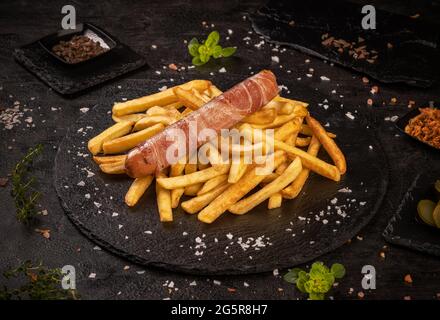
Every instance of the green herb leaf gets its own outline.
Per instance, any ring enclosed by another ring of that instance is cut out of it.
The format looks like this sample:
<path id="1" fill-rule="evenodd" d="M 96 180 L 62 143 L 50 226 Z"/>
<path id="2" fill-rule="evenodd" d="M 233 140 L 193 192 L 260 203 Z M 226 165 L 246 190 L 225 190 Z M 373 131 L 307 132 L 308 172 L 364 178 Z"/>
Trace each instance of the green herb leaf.
<path id="1" fill-rule="evenodd" d="M 223 57 L 228 57 L 234 54 L 238 50 L 234 47 L 223 48 L 218 44 L 220 40 L 220 34 L 216 31 L 212 31 L 208 36 L 206 40 L 200 43 L 196 38 L 191 39 L 188 45 L 189 54 L 194 58 L 191 60 L 195 61 L 194 65 L 199 66 L 207 63 L 212 56 L 215 59 Z"/>
<path id="2" fill-rule="evenodd" d="M 20 300 L 24 299 L 41 300 L 66 300 L 79 299 L 80 297 L 77 291 L 72 289 L 66 290 L 62 288 L 61 283 L 63 275 L 59 268 L 51 269 L 43 266 L 41 262 L 35 266 L 31 261 L 26 261 L 21 265 L 13 269 L 9 269 L 2 274 L 7 279 L 16 278 L 15 282 L 25 282 L 20 286 L 10 291 L 5 285 L 0 290 L 0 300 Z"/>
<path id="3" fill-rule="evenodd" d="M 299 269 L 300 268 L 294 268 L 290 270 L 288 270 L 290 271 L 283 276 L 284 280 L 290 283 L 291 283 L 295 284 L 299 278 L 299 272 L 303 270 Z"/>
<path id="4" fill-rule="evenodd" d="M 200 66 L 204 64 L 205 63 L 201 61 L 200 56 L 197 56 L 192 59 L 192 64 L 196 66 Z"/>
<path id="5" fill-rule="evenodd" d="M 324 300 L 325 298 L 325 294 L 323 293 L 310 293 L 309 295 L 309 299 L 312 300 Z"/>
<path id="6" fill-rule="evenodd" d="M 236 52 L 237 48 L 235 47 L 227 47 L 222 49 L 222 54 L 220 54 L 224 57 L 227 57 L 231 56 Z"/>
<path id="7" fill-rule="evenodd" d="M 299 291 L 303 293 L 307 293 L 306 289 L 305 288 L 306 279 L 305 281 L 303 278 L 299 278 L 296 283 L 296 285 Z"/>
<path id="8" fill-rule="evenodd" d="M 210 48 L 211 48 L 215 47 L 218 43 L 220 39 L 220 35 L 219 35 L 218 31 L 212 31 L 208 36 L 207 40 L 205 41 L 205 45 Z"/>
<path id="9" fill-rule="evenodd" d="M 219 45 L 218 45 L 214 47 L 212 51 L 213 57 L 216 59 L 221 57 L 222 55 L 222 47 Z"/>
<path id="10" fill-rule="evenodd" d="M 323 262 L 317 261 L 311 265 L 309 272 L 307 272 L 298 268 L 291 269 L 288 273 L 284 275 L 284 280 L 290 283 L 296 284 L 297 289 L 304 293 L 308 293 L 310 300 L 322 300 L 325 298 L 325 294 L 332 289 L 334 283 L 336 278 L 342 278 L 345 274 L 345 269 L 341 264 L 337 263 L 332 265 L 330 270 Z"/>
<path id="11" fill-rule="evenodd" d="M 210 55 L 208 54 L 200 54 L 200 56 L 199 56 L 201 61 L 203 64 L 207 63 L 210 59 Z"/>
<path id="12" fill-rule="evenodd" d="M 190 40 L 189 45 L 199 44 L 199 43 L 198 39 L 194 37 L 195 38 L 193 38 Z"/>
<path id="13" fill-rule="evenodd" d="M 198 50 L 200 46 L 200 44 L 196 43 L 192 43 L 194 44 L 189 44 L 188 47 L 189 52 L 191 56 L 195 57 L 199 55 Z"/>
<path id="14" fill-rule="evenodd" d="M 36 179 L 33 177 L 26 179 L 27 174 L 34 158 L 42 152 L 43 146 L 40 144 L 34 148 L 30 148 L 24 158 L 17 163 L 12 174 L 12 195 L 14 199 L 16 208 L 16 216 L 19 221 L 28 225 L 32 219 L 38 214 L 36 207 L 36 202 L 40 195 L 40 193 L 34 190 L 33 187 Z"/>
<path id="15" fill-rule="evenodd" d="M 338 263 L 336 263 L 331 266 L 331 271 L 335 278 L 339 279 L 344 277 L 346 272 L 345 268 L 342 264 Z"/>

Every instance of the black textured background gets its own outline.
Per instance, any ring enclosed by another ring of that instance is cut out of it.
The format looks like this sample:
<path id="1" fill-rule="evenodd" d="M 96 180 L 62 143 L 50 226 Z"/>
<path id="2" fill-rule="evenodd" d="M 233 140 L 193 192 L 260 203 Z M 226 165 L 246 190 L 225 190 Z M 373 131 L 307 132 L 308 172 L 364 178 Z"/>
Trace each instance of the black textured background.
<path id="1" fill-rule="evenodd" d="M 13 61 L 12 54 L 14 48 L 59 29 L 62 1 L 33 2 L 29 1 L 0 3 L 0 108 L 11 107 L 16 100 L 32 110 L 26 111 L 21 124 L 10 131 L 0 128 L 0 176 L 6 176 L 29 147 L 41 142 L 46 145 L 44 155 L 35 165 L 35 174 L 39 180 L 39 187 L 43 194 L 40 205 L 50 214 L 39 219 L 37 226 L 51 228 L 51 240 L 46 240 L 34 231 L 16 222 L 9 183 L 6 188 L 0 188 L 0 272 L 26 259 L 41 260 L 48 266 L 60 267 L 66 264 L 74 265 L 77 271 L 78 289 L 84 298 L 95 299 L 183 299 L 238 298 L 295 299 L 303 296 L 273 273 L 228 277 L 198 277 L 136 266 L 103 251 L 94 250 L 94 245 L 78 232 L 63 212 L 53 186 L 53 171 L 56 148 L 72 122 L 81 115 L 80 108 L 93 106 L 102 100 L 112 98 L 119 100 L 133 97 L 124 88 L 143 85 L 144 79 L 155 80 L 160 88 L 171 77 L 184 80 L 217 77 L 218 65 L 178 73 L 170 70 L 163 70 L 162 66 L 171 63 L 188 65 L 189 61 L 183 40 L 210 32 L 200 22 L 206 21 L 226 36 L 227 28 L 234 31 L 228 43 L 240 46 L 236 57 L 226 65 L 227 71 L 243 77 L 249 74 L 248 65 L 254 69 L 271 68 L 282 75 L 299 78 L 312 89 L 339 101 L 330 100 L 330 108 L 342 107 L 356 115 L 355 110 L 369 118 L 383 145 L 391 167 L 390 186 L 383 205 L 374 219 L 352 242 L 322 257 L 326 263 L 340 262 L 346 265 L 348 274 L 332 292 L 335 299 L 357 298 L 356 293 L 361 290 L 361 267 L 366 264 L 375 265 L 377 272 L 377 289 L 365 293 L 365 299 L 400 299 L 407 294 L 416 299 L 433 299 L 440 290 L 440 259 L 390 245 L 386 248 L 381 233 L 416 174 L 439 166 L 440 157 L 437 151 L 429 149 L 401 135 L 390 121 L 383 118 L 406 113 L 408 100 L 415 100 L 419 105 L 431 100 L 439 101 L 439 87 L 423 90 L 400 86 L 380 86 L 380 93 L 375 96 L 376 107 L 368 107 L 365 102 L 370 96 L 370 85 L 363 85 L 360 76 L 292 50 L 283 53 L 275 52 L 267 44 L 259 50 L 252 45 L 260 41 L 255 34 L 247 34 L 251 29 L 249 21 L 242 19 L 243 14 L 262 5 L 260 1 L 201 2 L 171 1 L 164 6 L 163 2 L 117 1 L 93 2 L 75 1 L 79 20 L 94 22 L 146 57 L 151 69 L 132 74 L 127 79 L 117 80 L 73 99 L 65 99 L 56 94 Z M 404 8 L 396 1 L 383 5 L 404 14 L 420 13 L 433 22 L 439 17 L 437 7 L 426 2 L 409 1 Z M 289 96 L 309 101 L 315 105 L 323 101 L 317 96 L 295 96 L 295 88 L 291 87 Z M 271 62 L 271 55 L 279 56 L 283 69 Z M 403 277 L 409 273 L 414 281 L 412 285 L 404 284 Z M 35 127 L 27 126 L 23 119 L 32 116 Z M 396 106 L 387 104 L 393 96 L 399 100 Z M 306 78 L 309 68 L 314 68 L 314 77 Z M 321 74 L 330 77 L 330 82 L 320 81 Z M 173 290 L 163 285 L 171 281 L 175 284 Z M 236 293 L 228 292 L 227 287 L 237 287 Z M 88 279 L 89 273 L 96 273 L 96 279 Z M 381 250 L 385 251 L 385 259 L 378 257 Z M 249 46 L 242 38 L 251 37 Z M 151 48 L 152 43 L 158 46 L 156 50 Z M 330 94 L 333 89 L 337 91 L 336 95 Z M 196 286 L 188 285 L 195 280 Z M 290 69 L 292 74 L 284 73 Z M 227 77 L 228 73 L 219 76 Z"/>

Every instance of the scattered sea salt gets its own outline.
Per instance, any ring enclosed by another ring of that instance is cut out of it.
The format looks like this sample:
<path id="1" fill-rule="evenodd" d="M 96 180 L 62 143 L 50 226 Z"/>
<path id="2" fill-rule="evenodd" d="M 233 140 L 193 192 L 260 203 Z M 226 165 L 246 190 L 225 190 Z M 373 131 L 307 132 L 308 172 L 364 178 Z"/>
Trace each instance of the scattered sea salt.
<path id="1" fill-rule="evenodd" d="M 350 112 L 348 112 L 344 115 L 347 115 L 345 116 L 352 120 L 356 119 L 355 118 L 354 115 Z"/>

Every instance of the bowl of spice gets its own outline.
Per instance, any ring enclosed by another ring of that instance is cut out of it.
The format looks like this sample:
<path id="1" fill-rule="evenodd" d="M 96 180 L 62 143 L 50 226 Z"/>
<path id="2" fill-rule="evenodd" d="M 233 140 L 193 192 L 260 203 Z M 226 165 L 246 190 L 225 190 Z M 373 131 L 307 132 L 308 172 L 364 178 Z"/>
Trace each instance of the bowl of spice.
<path id="1" fill-rule="evenodd" d="M 117 46 L 117 41 L 107 33 L 95 26 L 89 23 L 77 24 L 75 29 L 61 30 L 56 33 L 46 36 L 39 41 L 41 46 L 54 58 L 64 64 L 69 65 L 78 65 L 102 56 L 110 51 Z"/>
<path id="2" fill-rule="evenodd" d="M 430 106 L 432 107 L 419 108 L 415 108 L 399 120 L 396 125 L 399 129 L 411 137 L 436 149 L 440 149 L 440 109 Z"/>

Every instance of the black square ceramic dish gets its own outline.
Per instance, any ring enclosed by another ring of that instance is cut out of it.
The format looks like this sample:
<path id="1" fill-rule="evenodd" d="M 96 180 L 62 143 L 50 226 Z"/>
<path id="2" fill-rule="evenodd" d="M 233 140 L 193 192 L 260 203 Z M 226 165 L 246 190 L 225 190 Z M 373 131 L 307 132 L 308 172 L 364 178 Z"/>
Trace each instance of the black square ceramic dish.
<path id="1" fill-rule="evenodd" d="M 404 134 L 418 142 L 428 146 L 433 149 L 440 150 L 440 149 L 437 148 L 425 142 L 420 140 L 413 136 L 405 132 L 405 128 L 411 119 L 415 117 L 420 114 L 419 108 L 417 107 L 418 108 L 414 108 L 402 117 L 401 116 L 395 124 L 398 129 Z M 428 105 L 425 106 L 427 107 L 431 107 L 436 108 L 432 103 Z"/>
<path id="2" fill-rule="evenodd" d="M 440 256 L 440 229 L 428 225 L 424 223 L 417 218 L 417 204 L 421 199 L 432 199 L 432 189 L 436 180 L 440 178 L 440 169 L 433 169 L 418 175 L 414 180 L 409 189 L 404 196 L 398 208 L 396 213 L 390 220 L 388 225 L 383 233 L 384 238 L 391 243 L 407 247 L 419 251 L 437 256 Z"/>
<path id="3" fill-rule="evenodd" d="M 113 49 L 117 46 L 117 41 L 112 37 L 108 34 L 99 28 L 89 23 L 84 23 L 76 26 L 76 28 L 67 30 L 61 30 L 53 34 L 47 36 L 39 40 L 40 45 L 52 56 L 59 61 L 64 64 L 75 66 L 81 63 L 85 63 L 101 57 L 105 54 L 109 53 Z M 74 63 L 69 62 L 64 59 L 58 55 L 53 52 L 53 47 L 61 41 L 68 41 L 75 36 L 84 36 L 93 40 L 94 41 L 99 43 L 101 47 L 107 50 L 96 56 L 80 62 Z"/>
<path id="4" fill-rule="evenodd" d="M 28 70 L 60 94 L 69 95 L 76 94 L 82 91 L 135 70 L 145 65 L 146 63 L 145 59 L 130 48 L 100 28 L 88 23 L 84 23 L 75 31 L 71 30 L 67 31 L 63 30 L 16 49 L 13 54 L 15 59 Z M 57 43 L 61 40 L 72 38 L 76 34 L 83 34 L 85 33 L 96 36 L 99 41 L 103 41 L 109 48 L 105 53 L 80 63 L 72 65 L 67 63 L 54 54 L 51 49 L 54 43 Z"/>

